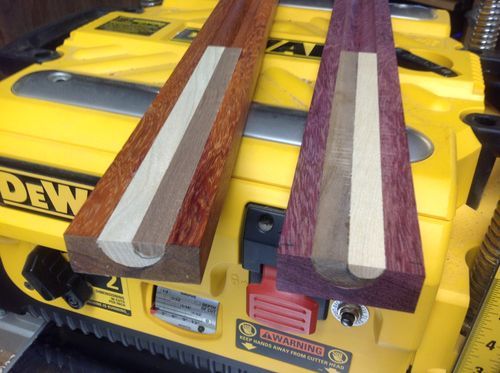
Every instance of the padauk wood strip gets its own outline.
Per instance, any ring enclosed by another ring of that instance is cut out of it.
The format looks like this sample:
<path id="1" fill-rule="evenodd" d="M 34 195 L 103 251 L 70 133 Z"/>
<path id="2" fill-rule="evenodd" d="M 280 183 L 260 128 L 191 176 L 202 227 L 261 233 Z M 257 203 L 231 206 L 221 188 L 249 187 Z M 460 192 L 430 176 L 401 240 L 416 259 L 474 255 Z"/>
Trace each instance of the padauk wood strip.
<path id="1" fill-rule="evenodd" d="M 243 128 L 260 67 L 266 41 L 277 0 L 239 1 L 221 0 L 124 147 L 99 183 L 65 234 L 70 259 L 75 270 L 82 272 L 175 281 L 200 282 L 206 264 L 222 203 L 235 160 Z M 188 87 L 190 78 L 196 75 L 196 69 L 206 50 L 218 45 L 225 47 L 217 62 L 203 69 L 207 75 L 200 86 L 198 79 L 193 90 Z M 133 227 L 126 220 L 133 215 L 126 212 L 131 206 L 132 198 L 122 199 L 134 183 L 134 175 L 138 178 L 135 192 L 129 194 L 135 196 L 140 188 L 153 190 L 138 208 L 132 207 L 136 216 Z M 172 144 L 168 137 L 155 148 L 154 144 L 161 136 L 162 129 L 166 129 L 168 134 L 178 133 L 178 138 Z M 193 102 L 179 102 L 185 89 L 198 97 Z M 180 121 L 174 108 L 178 104 L 191 114 Z M 157 170 L 150 167 L 162 163 L 153 183 L 148 180 Z M 173 151 L 163 159 L 165 145 Z M 113 235 L 106 231 L 107 224 L 115 227 Z M 122 200 L 123 204 L 120 214 L 114 214 Z M 193 146 L 197 149 L 192 152 L 185 151 Z"/>

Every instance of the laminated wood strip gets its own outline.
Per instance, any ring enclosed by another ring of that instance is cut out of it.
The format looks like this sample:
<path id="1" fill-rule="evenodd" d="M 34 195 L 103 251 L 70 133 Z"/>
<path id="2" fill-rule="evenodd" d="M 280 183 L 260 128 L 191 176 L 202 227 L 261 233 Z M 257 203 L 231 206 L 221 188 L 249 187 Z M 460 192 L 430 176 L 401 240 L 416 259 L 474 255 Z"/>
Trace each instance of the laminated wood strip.
<path id="1" fill-rule="evenodd" d="M 241 6 L 242 2 L 233 3 L 229 0 L 221 0 L 185 54 L 182 58 L 150 107 L 146 112 L 138 125 L 102 178 L 91 195 L 64 235 L 71 241 L 71 237 L 96 237 L 101 232 L 132 178 L 171 111 L 208 45 L 225 45 L 230 43 L 244 18 L 246 7 Z"/>
<path id="2" fill-rule="evenodd" d="M 124 193 L 97 239 L 98 245 L 111 259 L 118 263 L 134 267 L 143 267 L 157 262 L 159 258 L 151 253 L 140 253 L 144 255 L 136 255 L 132 241 L 143 220 L 150 205 L 158 190 L 159 185 L 176 151 L 197 108 L 223 53 L 223 48 L 212 48 L 208 47 L 197 65 L 166 120 Z"/>
<path id="3" fill-rule="evenodd" d="M 225 96 L 201 157 L 168 243 L 174 247 L 181 244 L 190 247 L 201 247 L 206 248 L 201 252 L 208 254 L 222 206 L 224 196 L 227 189 L 238 152 L 239 146 L 256 85 L 274 12 L 277 2 L 273 0 L 251 0 L 252 6 L 248 10 L 245 20 L 236 36 L 232 46 L 242 48 L 242 53 L 228 87 Z M 236 106 L 241 109 L 235 111 Z M 214 207 L 209 209 L 206 205 Z"/>
<path id="4" fill-rule="evenodd" d="M 340 53 L 339 64 L 335 89 L 336 94 L 332 104 L 332 113 L 328 124 L 331 131 L 335 130 L 336 136 L 328 136 L 322 175 L 320 182 L 320 190 L 317 221 L 317 228 L 314 232 L 314 236 L 312 258 L 319 273 L 328 278 L 336 278 L 344 282 L 349 281 L 350 277 L 345 275 L 348 256 L 348 248 L 350 228 L 349 222 L 351 198 L 350 194 L 352 165 L 351 149 L 353 145 L 353 126 L 352 119 L 355 113 L 356 104 L 358 57 L 357 53 L 346 51 Z M 323 242 L 344 242 L 343 250 L 331 250 L 328 245 L 322 245 Z"/>
<path id="5" fill-rule="evenodd" d="M 397 68 L 388 3 L 384 0 L 336 0 L 304 135 L 278 251 L 278 288 L 308 295 L 412 312 L 416 306 L 425 275 L 409 159 L 409 152 L 405 132 Z"/>
<path id="6" fill-rule="evenodd" d="M 339 65 L 329 125 L 330 134 L 327 142 L 320 186 L 318 214 L 311 258 L 320 274 L 327 278 L 336 278 L 336 282 L 345 286 L 356 285 L 349 273 L 361 279 L 370 279 L 378 277 L 385 268 L 384 233 L 382 210 L 382 200 L 380 142 L 372 139 L 379 139 L 377 68 L 377 61 L 375 53 L 341 51 L 339 59 Z M 325 242 L 342 242 L 338 250 L 332 250 Z"/>
<path id="7" fill-rule="evenodd" d="M 259 71 L 277 0 L 221 0 L 124 147 L 103 177 L 64 235 L 73 268 L 80 272 L 173 281 L 194 282 L 201 281 L 223 201 L 237 153 L 243 129 Z M 210 63 L 204 60 L 204 53 L 211 53 L 218 63 Z M 191 87 L 191 78 L 197 84 Z M 223 46 L 223 50 L 213 46 Z"/>
<path id="8" fill-rule="evenodd" d="M 241 48 L 224 48 L 223 55 L 215 71 L 186 132 L 159 186 L 158 191 L 151 203 L 147 212 L 133 240 L 134 244 L 140 249 L 140 244 L 146 248 L 157 247 L 165 250 L 165 243 L 170 235 L 177 215 L 184 199 L 189 185 L 193 177 L 195 169 L 201 158 L 201 154 L 211 129 L 210 123 L 213 123 L 219 110 L 226 90 L 241 52 Z M 167 253 L 165 255 L 173 255 L 174 253 Z"/>
<path id="9" fill-rule="evenodd" d="M 143 267 L 156 263 L 163 254 L 166 240 L 172 227 L 199 158 L 215 116 L 219 109 L 225 90 L 233 72 L 241 50 L 237 48 L 229 48 L 208 46 L 159 133 L 98 238 L 97 243 L 106 255 L 116 262 L 131 267 Z"/>

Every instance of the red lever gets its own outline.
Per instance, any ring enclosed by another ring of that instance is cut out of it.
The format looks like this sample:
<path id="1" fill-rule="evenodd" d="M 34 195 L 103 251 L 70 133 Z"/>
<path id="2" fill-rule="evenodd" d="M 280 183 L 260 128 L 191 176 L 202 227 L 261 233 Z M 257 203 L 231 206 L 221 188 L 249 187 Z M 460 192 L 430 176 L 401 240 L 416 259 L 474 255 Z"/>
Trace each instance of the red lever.
<path id="1" fill-rule="evenodd" d="M 276 289 L 276 275 L 277 271 L 275 267 L 263 266 L 263 273 L 261 283 L 252 283 L 247 286 L 247 314 L 252 318 L 264 324 L 282 331 L 305 334 L 313 334 L 316 328 L 318 310 L 318 303 L 311 298 L 304 295 L 280 291 Z"/>

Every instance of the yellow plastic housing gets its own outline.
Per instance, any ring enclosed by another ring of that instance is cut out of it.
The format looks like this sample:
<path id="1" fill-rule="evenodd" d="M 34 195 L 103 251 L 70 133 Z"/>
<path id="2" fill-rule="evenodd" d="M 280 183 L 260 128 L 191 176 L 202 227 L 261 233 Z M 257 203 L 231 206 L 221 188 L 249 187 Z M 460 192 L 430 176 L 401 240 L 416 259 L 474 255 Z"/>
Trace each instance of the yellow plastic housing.
<path id="1" fill-rule="evenodd" d="M 357 328 L 345 328 L 329 314 L 326 321 L 318 321 L 317 332 L 305 338 L 349 351 L 353 354 L 350 372 L 404 372 L 413 363 L 413 373 L 450 368 L 454 360 L 453 351 L 445 350 L 441 359 L 429 358 L 435 344 L 456 346 L 469 295 L 462 290 L 469 273 L 464 265 L 450 267 L 450 256 L 463 261 L 463 251 L 448 250 L 453 218 L 458 207 L 464 204 L 471 182 L 480 147 L 471 130 L 460 119 L 465 112 L 483 112 L 484 90 L 478 56 L 461 49 L 461 44 L 449 37 L 449 18 L 446 11 L 436 10 L 434 20 L 393 19 L 396 45 L 456 71 L 459 75 L 452 79 L 437 74 L 399 68 L 406 123 L 429 138 L 435 147 L 432 156 L 412 166 L 427 278 L 414 314 L 371 308 L 369 323 Z M 209 0 L 168 0 L 163 6 L 146 9 L 144 13 L 113 12 L 75 30 L 58 50 L 63 57 L 40 65 L 34 65 L 0 82 L 0 157 L 16 159 L 96 176 L 102 175 L 137 124 L 139 118 L 17 96 L 11 90 L 14 83 L 26 74 L 43 70 L 59 70 L 157 86 L 164 83 L 189 45 L 188 41 L 174 40 L 175 35 L 188 28 L 199 29 L 217 2 Z M 47 303 L 36 292 L 25 288 L 21 271 L 27 256 L 36 244 L 66 251 L 62 235 L 69 222 L 0 205 L 0 257 L 10 277 L 21 291 L 39 301 L 104 321 L 170 340 L 273 371 L 304 371 L 297 366 L 239 349 L 235 347 L 236 319 L 249 319 L 245 309 L 248 272 L 242 268 L 240 257 L 242 224 L 245 206 L 251 202 L 285 209 L 300 147 L 244 137 L 203 280 L 199 286 L 164 282 L 162 286 L 217 300 L 221 304 L 216 335 L 206 336 L 174 327 L 151 315 L 153 282 L 122 278 L 131 312 L 131 317 L 88 305 L 75 312 L 61 299 Z M 308 110 L 319 65 L 319 58 L 307 55 L 315 45 L 324 43 L 330 16 L 330 11 L 279 6 L 270 38 L 303 43 L 306 55 L 293 55 L 293 50 L 279 53 L 268 47 L 254 99 L 257 103 Z M 150 36 L 96 29 L 119 16 L 170 22 Z M 454 282 L 442 277 L 443 273 L 460 281 Z"/>

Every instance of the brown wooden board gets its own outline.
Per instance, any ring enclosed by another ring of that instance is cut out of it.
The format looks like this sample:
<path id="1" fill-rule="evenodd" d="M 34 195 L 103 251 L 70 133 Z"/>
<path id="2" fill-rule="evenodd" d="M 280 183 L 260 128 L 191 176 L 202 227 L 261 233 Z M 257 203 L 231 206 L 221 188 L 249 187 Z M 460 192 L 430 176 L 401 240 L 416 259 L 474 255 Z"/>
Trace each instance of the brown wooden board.
<path id="1" fill-rule="evenodd" d="M 236 158 L 244 126 L 259 72 L 277 0 L 247 0 L 239 1 L 221 0 L 137 127 L 65 233 L 65 241 L 73 268 L 79 272 L 183 282 L 200 282 L 205 268 L 222 205 Z"/>
<path id="2" fill-rule="evenodd" d="M 333 299 L 405 311 L 413 311 L 416 306 L 425 275 L 401 99 L 396 59 L 388 4 L 387 0 L 336 0 L 313 96 L 281 237 L 278 255 L 278 289 L 329 299 Z"/>

